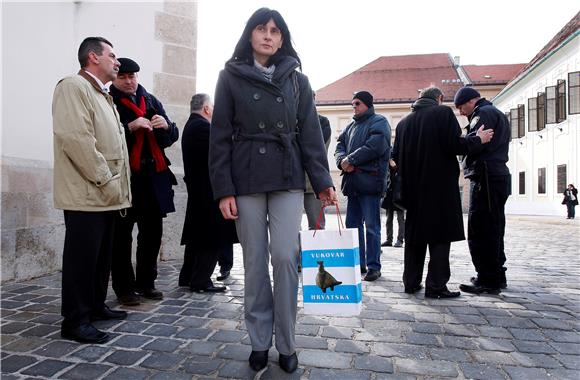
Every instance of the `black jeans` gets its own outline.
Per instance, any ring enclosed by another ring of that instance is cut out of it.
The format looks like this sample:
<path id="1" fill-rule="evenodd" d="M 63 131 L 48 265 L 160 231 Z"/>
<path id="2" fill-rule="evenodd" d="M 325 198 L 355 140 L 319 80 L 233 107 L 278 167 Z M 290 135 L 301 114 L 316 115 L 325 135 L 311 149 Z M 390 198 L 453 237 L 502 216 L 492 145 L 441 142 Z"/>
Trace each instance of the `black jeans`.
<path id="1" fill-rule="evenodd" d="M 62 300 L 61 313 L 64 318 L 62 325 L 67 328 L 72 328 L 85 323 L 89 323 L 90 314 L 100 312 L 103 307 L 106 298 L 111 265 L 111 260 L 115 218 L 119 211 L 94 212 L 72 211 L 64 210 L 65 229 L 66 227 L 63 255 L 62 278 Z"/>
<path id="2" fill-rule="evenodd" d="M 154 282 L 157 277 L 157 261 L 160 249 L 163 230 L 162 216 L 158 214 L 139 214 L 132 208 L 127 210 L 127 215 L 124 217 L 118 216 L 115 231 L 113 256 L 111 273 L 112 277 L 112 287 L 118 297 L 142 290 L 155 288 Z M 136 258 L 136 271 L 133 270 L 132 259 L 132 233 L 135 222 L 138 228 Z"/>
<path id="3" fill-rule="evenodd" d="M 504 265 L 506 261 L 504 246 L 505 224 L 505 204 L 510 193 L 510 176 L 490 176 L 487 181 L 483 178 L 479 180 L 471 180 L 470 187 L 470 200 L 468 222 L 468 244 L 473 263 L 478 275 L 478 280 L 482 285 L 497 288 L 505 279 L 505 269 Z"/>
<path id="4" fill-rule="evenodd" d="M 179 286 L 189 287 L 191 290 L 202 289 L 213 286 L 211 278 L 219 257 L 223 254 L 224 250 L 233 250 L 232 244 L 227 244 L 222 247 L 211 249 L 198 247 L 194 244 L 186 244 L 185 248 L 183 265 L 179 277 Z"/>
<path id="5" fill-rule="evenodd" d="M 429 256 L 430 256 L 426 281 L 426 292 L 438 292 L 447 290 L 447 283 L 450 277 L 449 255 L 450 249 L 450 243 L 414 243 L 407 241 L 404 248 L 404 265 L 403 282 L 406 289 L 415 288 L 421 283 L 423 272 L 427 248 L 429 245 Z"/>

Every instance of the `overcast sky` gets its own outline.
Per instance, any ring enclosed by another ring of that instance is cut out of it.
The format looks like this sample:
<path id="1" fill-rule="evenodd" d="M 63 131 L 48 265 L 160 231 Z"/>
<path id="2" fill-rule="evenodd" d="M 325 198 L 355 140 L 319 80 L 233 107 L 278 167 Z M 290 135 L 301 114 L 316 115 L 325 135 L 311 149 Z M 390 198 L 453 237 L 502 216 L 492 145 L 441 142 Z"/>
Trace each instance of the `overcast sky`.
<path id="1" fill-rule="evenodd" d="M 399 1 L 375 0 L 199 0 L 198 17 L 197 92 L 205 92 L 213 96 L 218 74 L 231 55 L 247 20 L 255 10 L 263 6 L 278 10 L 287 22 L 297 51 L 302 61 L 304 73 L 309 77 L 313 89 L 318 89 L 339 79 L 381 56 L 438 53 L 449 53 L 453 56 L 460 56 L 461 64 L 479 64 L 527 63 L 580 9 L 576 0 L 555 0 L 532 2 L 503 0 L 469 1 L 450 0 L 446 1 L 411 0 Z"/>

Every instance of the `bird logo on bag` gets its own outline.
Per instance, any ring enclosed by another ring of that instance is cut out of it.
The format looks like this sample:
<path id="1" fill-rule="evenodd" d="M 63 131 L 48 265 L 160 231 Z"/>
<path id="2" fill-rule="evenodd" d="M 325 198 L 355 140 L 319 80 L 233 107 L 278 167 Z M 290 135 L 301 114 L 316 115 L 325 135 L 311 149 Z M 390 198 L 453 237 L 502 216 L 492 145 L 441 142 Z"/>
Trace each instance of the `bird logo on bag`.
<path id="1" fill-rule="evenodd" d="M 326 289 L 328 288 L 332 291 L 334 291 L 334 287 L 343 283 L 337 280 L 329 273 L 325 270 L 323 261 L 317 261 L 318 265 L 319 265 L 318 269 L 318 273 L 316 277 L 316 285 L 321 288 L 323 293 L 326 293 Z"/>

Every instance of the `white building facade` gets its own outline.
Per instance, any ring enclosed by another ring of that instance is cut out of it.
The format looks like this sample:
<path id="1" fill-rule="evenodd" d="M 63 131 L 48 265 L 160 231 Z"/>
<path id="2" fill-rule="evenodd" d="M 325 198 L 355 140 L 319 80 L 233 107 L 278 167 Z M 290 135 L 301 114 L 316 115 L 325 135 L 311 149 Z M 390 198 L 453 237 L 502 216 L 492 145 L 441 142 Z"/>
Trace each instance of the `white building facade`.
<path id="1" fill-rule="evenodd" d="M 569 24 L 534 58 L 530 64 L 493 99 L 494 105 L 506 113 L 511 122 L 512 138 L 510 144 L 508 165 L 512 176 L 512 193 L 506 205 L 506 213 L 515 214 L 566 216 L 566 208 L 561 204 L 565 187 L 572 182 L 577 188 L 580 180 L 580 33 L 577 20 L 574 27 L 573 19 L 571 29 Z M 561 34 L 569 27 L 569 33 Z"/>

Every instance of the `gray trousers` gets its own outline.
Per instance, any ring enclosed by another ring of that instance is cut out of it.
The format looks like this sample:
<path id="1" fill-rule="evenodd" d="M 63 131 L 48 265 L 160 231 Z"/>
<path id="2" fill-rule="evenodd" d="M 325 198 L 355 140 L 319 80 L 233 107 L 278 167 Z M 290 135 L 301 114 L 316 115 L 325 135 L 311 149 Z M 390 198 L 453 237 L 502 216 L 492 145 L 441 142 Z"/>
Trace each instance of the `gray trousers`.
<path id="1" fill-rule="evenodd" d="M 321 200 L 317 199 L 315 193 L 304 193 L 304 209 L 307 216 L 308 221 L 309 229 L 312 230 L 316 229 L 316 225 L 321 209 Z M 320 223 L 320 229 L 325 229 L 325 215 L 323 211 Z"/>
<path id="2" fill-rule="evenodd" d="M 292 190 L 237 196 L 238 219 L 236 221 L 236 228 L 243 251 L 243 259 L 245 274 L 244 304 L 245 308 L 245 321 L 253 351 L 266 351 L 272 346 L 273 330 L 276 334 L 276 348 L 280 354 L 289 355 L 295 353 L 295 329 L 297 309 L 299 238 L 299 233 L 302 215 L 303 190 Z M 273 289 L 270 281 L 269 266 L 270 255 L 273 269 Z"/>

